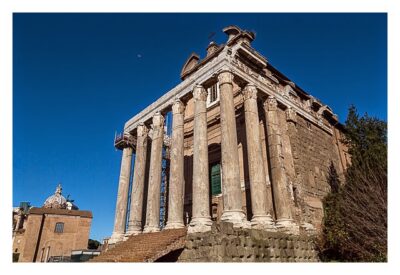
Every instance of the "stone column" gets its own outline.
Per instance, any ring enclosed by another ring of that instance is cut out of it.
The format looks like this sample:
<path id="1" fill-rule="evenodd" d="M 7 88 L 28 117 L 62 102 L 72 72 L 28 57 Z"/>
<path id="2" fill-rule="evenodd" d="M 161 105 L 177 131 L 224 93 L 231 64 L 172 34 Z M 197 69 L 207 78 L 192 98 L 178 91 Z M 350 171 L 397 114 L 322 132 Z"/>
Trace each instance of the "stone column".
<path id="1" fill-rule="evenodd" d="M 142 218 L 143 200 L 144 190 L 145 176 L 145 172 L 147 157 L 147 140 L 148 128 L 144 124 L 140 124 L 137 129 L 136 158 L 135 156 L 134 174 L 131 193 L 131 199 L 129 221 L 128 225 L 128 229 L 126 235 L 129 235 L 141 233 L 142 229 Z"/>
<path id="2" fill-rule="evenodd" d="M 114 229 L 111 237 L 109 243 L 113 244 L 114 243 L 122 241 L 125 234 L 126 220 L 127 208 L 129 185 L 130 175 L 131 169 L 132 155 L 133 151 L 132 147 L 126 147 L 123 149 L 121 167 L 119 181 L 118 193 L 115 212 Z"/>
<path id="3" fill-rule="evenodd" d="M 209 173 L 208 162 L 208 148 L 207 125 L 207 114 L 206 105 L 207 93 L 201 85 L 196 85 L 193 91 L 194 103 L 195 107 L 194 114 L 194 131 L 193 154 L 193 182 L 192 219 L 188 231 L 189 233 L 210 231 L 212 223 L 210 215 Z"/>
<path id="4" fill-rule="evenodd" d="M 150 171 L 148 191 L 147 202 L 146 224 L 144 228 L 145 233 L 151 232 L 155 232 L 160 231 L 160 200 L 161 184 L 162 162 L 163 139 L 164 135 L 164 117 L 158 112 L 153 116 L 151 154 L 150 159 Z"/>
<path id="5" fill-rule="evenodd" d="M 170 174 L 169 187 L 168 210 L 168 220 L 165 229 L 182 228 L 184 227 L 183 217 L 184 199 L 184 114 L 185 106 L 178 98 L 172 106 L 173 121 L 172 124 L 172 132 L 170 156 Z"/>
<path id="6" fill-rule="evenodd" d="M 254 85 L 248 84 L 243 91 L 246 131 L 247 150 L 248 154 L 249 175 L 250 181 L 251 203 L 253 215 L 252 217 L 251 224 L 253 228 L 270 230 L 272 231 L 276 231 L 269 209 L 267 199 L 267 191 L 265 171 L 264 167 L 259 129 L 259 119 L 257 101 L 257 90 Z"/>
<path id="7" fill-rule="evenodd" d="M 264 103 L 264 107 L 267 125 L 268 145 L 271 167 L 272 186 L 277 222 L 276 227 L 277 225 L 278 230 L 293 234 L 298 234 L 299 229 L 297 225 L 294 223 L 290 207 L 290 203 L 289 192 L 287 188 L 287 179 L 283 163 L 282 140 L 277 110 L 277 102 L 274 96 L 269 96 L 267 100 Z"/>
<path id="8" fill-rule="evenodd" d="M 220 92 L 220 110 L 221 132 L 221 149 L 222 171 L 223 211 L 221 218 L 222 221 L 233 223 L 235 227 L 243 227 L 246 222 L 246 217 L 242 209 L 242 200 L 239 167 L 239 162 L 237 140 L 236 122 L 235 113 L 233 91 L 233 75 L 230 71 L 224 70 L 218 76 Z"/>

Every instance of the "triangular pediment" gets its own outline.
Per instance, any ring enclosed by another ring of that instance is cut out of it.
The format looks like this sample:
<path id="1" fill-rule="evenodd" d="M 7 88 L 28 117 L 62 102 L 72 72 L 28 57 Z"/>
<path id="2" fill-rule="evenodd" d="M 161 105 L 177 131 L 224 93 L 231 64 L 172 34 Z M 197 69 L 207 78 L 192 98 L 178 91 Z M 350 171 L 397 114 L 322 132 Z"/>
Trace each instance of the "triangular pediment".
<path id="1" fill-rule="evenodd" d="M 198 55 L 196 53 L 192 53 L 185 63 L 182 69 L 181 74 L 181 78 L 183 78 L 187 72 L 188 72 L 192 69 L 198 64 L 200 59 Z"/>

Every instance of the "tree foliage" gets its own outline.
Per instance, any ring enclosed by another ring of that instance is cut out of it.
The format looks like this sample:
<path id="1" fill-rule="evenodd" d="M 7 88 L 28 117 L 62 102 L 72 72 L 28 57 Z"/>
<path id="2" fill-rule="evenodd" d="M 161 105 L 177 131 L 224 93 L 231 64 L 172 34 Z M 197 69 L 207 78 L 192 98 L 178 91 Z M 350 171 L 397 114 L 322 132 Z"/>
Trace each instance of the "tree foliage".
<path id="1" fill-rule="evenodd" d="M 90 239 L 88 241 L 88 249 L 96 249 L 100 246 L 100 242 L 96 240 Z"/>
<path id="2" fill-rule="evenodd" d="M 362 118 L 358 115 L 355 107 L 351 105 L 345 127 L 345 137 L 343 141 L 348 147 L 348 151 L 351 156 L 351 164 L 346 171 L 344 184 L 340 184 L 339 178 L 332 163 L 328 172 L 328 181 L 331 186 L 331 192 L 324 198 L 324 221 L 322 235 L 319 243 L 321 259 L 327 261 L 387 261 L 387 128 L 386 123 L 378 119 L 369 117 L 366 113 Z"/>

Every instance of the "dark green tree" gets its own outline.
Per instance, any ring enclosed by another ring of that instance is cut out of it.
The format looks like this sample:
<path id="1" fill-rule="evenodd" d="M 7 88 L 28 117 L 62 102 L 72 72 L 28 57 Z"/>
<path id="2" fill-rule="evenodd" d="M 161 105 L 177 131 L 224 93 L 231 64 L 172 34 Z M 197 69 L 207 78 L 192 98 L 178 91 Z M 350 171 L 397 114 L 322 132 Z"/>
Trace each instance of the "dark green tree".
<path id="1" fill-rule="evenodd" d="M 387 127 L 386 122 L 370 117 L 366 113 L 362 118 L 358 115 L 355 107 L 351 105 L 345 127 L 345 137 L 343 141 L 348 146 L 348 151 L 351 156 L 351 163 L 345 174 L 345 181 L 343 185 L 338 184 L 338 176 L 331 166 L 328 172 L 328 181 L 331 186 L 331 192 L 324 198 L 324 219 L 322 235 L 319 246 L 322 260 L 329 261 L 387 261 Z"/>
<path id="2" fill-rule="evenodd" d="M 96 240 L 90 239 L 88 241 L 88 249 L 96 249 L 100 246 L 100 242 Z"/>

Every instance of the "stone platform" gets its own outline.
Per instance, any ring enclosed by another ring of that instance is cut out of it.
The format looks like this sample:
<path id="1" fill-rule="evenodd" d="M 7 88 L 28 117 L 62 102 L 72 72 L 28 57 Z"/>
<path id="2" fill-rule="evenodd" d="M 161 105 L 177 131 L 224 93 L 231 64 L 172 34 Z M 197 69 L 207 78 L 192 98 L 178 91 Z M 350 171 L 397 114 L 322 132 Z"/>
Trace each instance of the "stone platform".
<path id="1" fill-rule="evenodd" d="M 296 236 L 278 232 L 270 232 L 252 229 L 241 229 L 233 228 L 232 224 L 228 223 L 221 223 L 212 225 L 212 231 L 208 232 L 191 234 L 187 235 L 184 249 L 176 261 L 181 262 L 315 262 L 319 261 L 317 253 L 314 247 L 313 237 L 305 235 Z"/>
<path id="2" fill-rule="evenodd" d="M 118 244 L 113 248 L 93 259 L 92 262 L 315 262 L 319 261 L 317 253 L 314 247 L 314 241 L 312 236 L 302 235 L 291 235 L 279 232 L 270 232 L 253 229 L 234 228 L 232 223 L 217 223 L 212 224 L 212 230 L 207 232 L 187 234 L 186 228 L 182 229 L 178 229 L 164 230 L 160 232 L 148 233 L 132 236 L 127 240 Z"/>

